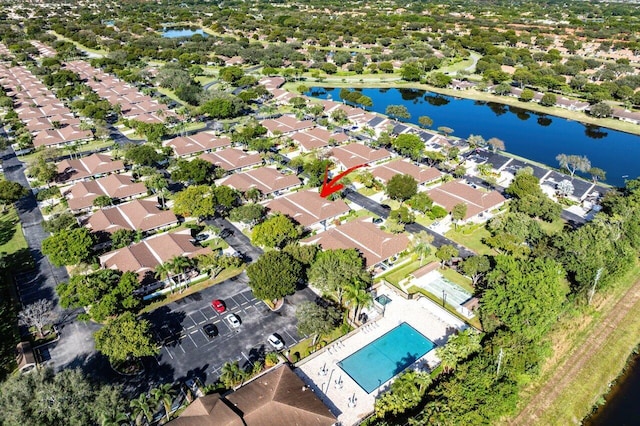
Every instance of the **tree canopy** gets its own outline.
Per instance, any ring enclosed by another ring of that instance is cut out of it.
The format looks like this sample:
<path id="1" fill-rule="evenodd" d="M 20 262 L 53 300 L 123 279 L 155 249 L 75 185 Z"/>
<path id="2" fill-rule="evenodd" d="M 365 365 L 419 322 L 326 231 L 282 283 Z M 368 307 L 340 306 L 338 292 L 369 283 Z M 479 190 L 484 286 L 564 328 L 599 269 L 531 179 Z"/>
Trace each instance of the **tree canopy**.
<path id="1" fill-rule="evenodd" d="M 265 300 L 275 300 L 294 293 L 296 289 L 297 284 L 303 276 L 303 272 L 302 265 L 290 255 L 284 252 L 276 251 L 268 251 L 261 256 L 258 260 L 248 266 L 246 272 L 249 279 L 249 285 L 256 297 Z"/>
<path id="2" fill-rule="evenodd" d="M 275 247 L 280 248 L 288 243 L 296 240 L 301 234 L 299 227 L 292 222 L 289 218 L 281 214 L 277 214 L 267 219 L 253 228 L 252 237 L 252 243 L 264 247 Z"/>
<path id="3" fill-rule="evenodd" d="M 71 229 L 63 229 L 51 236 L 44 239 L 42 243 L 42 252 L 49 257 L 54 266 L 75 265 L 88 260 L 92 255 L 91 249 L 94 244 L 93 236 L 86 227 Z"/>
<path id="4" fill-rule="evenodd" d="M 94 334 L 96 349 L 97 350 L 107 356 L 112 363 L 123 362 L 131 358 L 137 358 L 147 356 L 153 356 L 158 353 L 158 349 L 151 335 L 150 326 L 149 321 L 137 318 L 131 312 L 127 312 L 111 320 L 102 328 Z"/>
<path id="5" fill-rule="evenodd" d="M 416 195 L 418 182 L 412 176 L 404 174 L 396 174 L 387 182 L 386 192 L 389 197 L 396 200 L 405 201 Z"/>

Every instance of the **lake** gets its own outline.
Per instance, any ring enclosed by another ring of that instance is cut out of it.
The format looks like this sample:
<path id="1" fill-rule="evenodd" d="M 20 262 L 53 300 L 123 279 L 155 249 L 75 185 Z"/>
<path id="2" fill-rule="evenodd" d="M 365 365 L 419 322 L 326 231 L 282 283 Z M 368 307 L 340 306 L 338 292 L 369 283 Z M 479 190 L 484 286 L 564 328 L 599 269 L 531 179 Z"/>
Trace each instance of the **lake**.
<path id="1" fill-rule="evenodd" d="M 162 37 L 169 38 L 191 37 L 192 36 L 198 34 L 204 37 L 209 36 L 201 29 L 193 30 L 189 29 L 185 29 L 175 28 L 167 29 L 165 28 L 162 33 Z"/>
<path id="2" fill-rule="evenodd" d="M 640 424 L 640 406 L 638 403 L 638 394 L 640 394 L 640 356 L 636 356 L 630 364 L 628 369 L 615 386 L 607 397 L 606 404 L 598 409 L 598 411 L 590 418 L 585 421 L 585 426 L 632 425 L 636 425 Z"/>
<path id="3" fill-rule="evenodd" d="M 416 89 L 356 89 L 372 99 L 374 106 L 368 109 L 384 114 L 387 105 L 405 105 L 411 115 L 409 122 L 418 125 L 418 117 L 428 115 L 433 121 L 432 130 L 444 126 L 451 128 L 454 136 L 465 138 L 472 134 L 483 136 L 487 140 L 495 136 L 505 142 L 506 151 L 553 167 L 559 166 L 555 157 L 560 153 L 587 156 L 593 166 L 605 170 L 607 174 L 605 182 L 611 185 L 623 186 L 625 179 L 634 179 L 640 175 L 640 136 L 584 124 L 574 121 L 497 103 L 462 99 Z M 339 93 L 341 89 L 315 87 L 305 94 L 315 97 L 340 101 Z"/>

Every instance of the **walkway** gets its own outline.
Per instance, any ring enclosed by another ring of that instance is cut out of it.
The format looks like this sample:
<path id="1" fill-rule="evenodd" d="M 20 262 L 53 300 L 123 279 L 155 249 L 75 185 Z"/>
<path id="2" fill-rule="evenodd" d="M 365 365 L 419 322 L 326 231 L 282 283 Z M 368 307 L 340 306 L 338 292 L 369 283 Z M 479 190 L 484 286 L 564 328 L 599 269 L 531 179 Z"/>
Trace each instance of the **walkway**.
<path id="1" fill-rule="evenodd" d="M 69 277 L 65 268 L 54 267 L 41 252 L 42 241 L 50 235 L 42 229 L 43 218 L 33 193 L 29 192 L 27 196 L 17 202 L 16 206 L 26 240 L 36 265 L 34 270 L 15 275 L 16 285 L 21 302 L 24 306 L 41 299 L 47 299 L 53 301 L 55 305 L 55 311 L 58 316 L 57 326 L 60 331 L 60 340 L 50 345 L 42 352 L 43 360 L 58 370 L 70 366 L 76 367 L 80 366 L 94 353 L 92 333 L 99 327 L 95 325 L 76 321 L 77 314 L 83 310 L 65 310 L 60 307 L 55 289 L 59 283 L 68 281 Z M 24 173 L 25 169 L 24 164 L 18 160 L 12 148 L 2 152 L 3 166 L 5 175 L 8 180 L 17 182 L 28 188 L 28 183 Z"/>

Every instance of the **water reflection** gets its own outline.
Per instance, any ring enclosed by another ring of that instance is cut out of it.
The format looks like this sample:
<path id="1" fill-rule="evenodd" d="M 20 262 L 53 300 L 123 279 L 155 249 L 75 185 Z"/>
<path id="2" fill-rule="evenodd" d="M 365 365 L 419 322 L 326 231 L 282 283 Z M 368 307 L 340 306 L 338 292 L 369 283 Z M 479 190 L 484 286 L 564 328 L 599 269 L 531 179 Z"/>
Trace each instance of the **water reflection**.
<path id="1" fill-rule="evenodd" d="M 552 119 L 549 117 L 543 114 L 541 115 L 539 115 L 537 119 L 537 123 L 541 126 L 546 127 L 552 124 Z"/>
<path id="2" fill-rule="evenodd" d="M 399 91 L 403 100 L 408 101 L 414 101 L 421 97 L 425 94 L 425 91 L 423 90 L 408 88 L 400 88 Z"/>
<path id="3" fill-rule="evenodd" d="M 496 116 L 500 116 L 506 114 L 508 110 L 506 105 L 492 102 L 488 102 L 486 105 L 494 112 Z"/>
<path id="4" fill-rule="evenodd" d="M 593 139 L 602 139 L 608 136 L 607 132 L 602 130 L 601 127 L 592 125 L 585 125 L 585 135 L 590 138 Z"/>
<path id="5" fill-rule="evenodd" d="M 450 103 L 450 100 L 443 96 L 439 95 L 427 95 L 423 97 L 427 103 L 433 106 L 442 106 L 446 105 Z"/>
<path id="6" fill-rule="evenodd" d="M 525 121 L 531 118 L 530 111 L 525 110 L 521 108 L 513 106 L 509 106 L 509 111 L 517 116 L 517 118 L 523 121 Z"/>

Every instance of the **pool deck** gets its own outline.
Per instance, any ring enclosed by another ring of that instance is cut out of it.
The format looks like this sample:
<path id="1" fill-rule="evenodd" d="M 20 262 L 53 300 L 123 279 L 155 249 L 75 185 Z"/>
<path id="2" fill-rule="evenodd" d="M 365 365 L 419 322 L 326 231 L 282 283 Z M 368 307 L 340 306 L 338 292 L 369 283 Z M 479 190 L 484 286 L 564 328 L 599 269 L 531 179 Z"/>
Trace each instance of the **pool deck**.
<path id="1" fill-rule="evenodd" d="M 378 338 L 403 322 L 408 323 L 438 346 L 444 345 L 451 334 L 468 326 L 464 323 L 428 299 L 406 300 L 385 286 L 381 286 L 377 293 L 386 295 L 393 300 L 386 305 L 384 316 L 362 327 L 299 363 L 296 372 L 309 387 L 316 393 L 338 418 L 342 426 L 354 425 L 373 412 L 376 397 L 387 389 L 391 381 L 384 383 L 376 390 L 368 394 L 347 374 L 339 367 L 337 363 Z M 427 370 L 434 368 L 439 362 L 433 349 L 408 368 Z"/>

